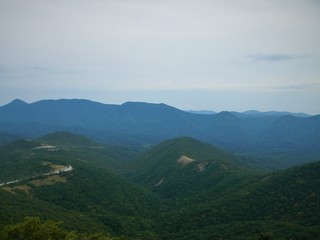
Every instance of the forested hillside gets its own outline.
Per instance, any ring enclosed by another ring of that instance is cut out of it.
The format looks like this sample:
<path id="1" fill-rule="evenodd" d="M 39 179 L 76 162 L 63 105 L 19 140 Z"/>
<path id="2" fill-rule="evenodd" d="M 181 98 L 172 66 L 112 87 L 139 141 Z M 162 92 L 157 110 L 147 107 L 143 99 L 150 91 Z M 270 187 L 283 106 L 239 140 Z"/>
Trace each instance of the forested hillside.
<path id="1" fill-rule="evenodd" d="M 246 164 L 243 158 L 211 145 L 189 137 L 180 137 L 163 142 L 138 155 L 127 148 L 116 146 L 106 146 L 82 136 L 66 132 L 58 132 L 32 140 L 20 140 L 1 147 L 0 152 L 0 225 L 3 239 L 10 239 L 13 229 L 20 229 L 20 235 L 24 234 L 21 228 L 33 222 L 41 229 L 40 219 L 30 218 L 22 222 L 26 216 L 40 217 L 41 221 L 52 220 L 62 222 L 60 226 L 51 224 L 55 230 L 67 237 L 74 229 L 74 236 L 90 237 L 97 233 L 102 232 L 98 239 L 107 239 L 110 235 L 114 237 L 125 236 L 129 239 L 270 239 L 320 239 L 320 222 L 318 217 L 320 213 L 320 166 L 319 161 L 309 164 L 277 172 L 266 174 Z M 4 227 L 9 224 L 20 223 L 19 225 Z"/>
<path id="2" fill-rule="evenodd" d="M 114 173 L 119 165 L 114 163 L 127 155 L 125 151 L 122 157 L 117 146 L 112 150 L 79 136 L 68 133 L 52 134 L 36 140 L 20 140 L 0 148 L 0 164 L 1 186 L 0 225 L 10 224 L 22 221 L 25 216 L 40 216 L 44 220 L 49 219 L 63 222 L 64 229 L 77 230 L 81 232 L 98 232 L 103 231 L 115 235 L 125 234 L 130 236 L 149 235 L 145 231 L 152 231 L 155 221 L 156 214 L 162 207 L 162 203 L 149 192 Z M 65 172 L 51 173 L 68 166 L 72 166 L 72 170 Z M 20 181 L 6 184 L 17 179 Z M 53 142 L 57 145 L 47 145 Z M 85 147 L 84 143 L 89 143 Z"/>

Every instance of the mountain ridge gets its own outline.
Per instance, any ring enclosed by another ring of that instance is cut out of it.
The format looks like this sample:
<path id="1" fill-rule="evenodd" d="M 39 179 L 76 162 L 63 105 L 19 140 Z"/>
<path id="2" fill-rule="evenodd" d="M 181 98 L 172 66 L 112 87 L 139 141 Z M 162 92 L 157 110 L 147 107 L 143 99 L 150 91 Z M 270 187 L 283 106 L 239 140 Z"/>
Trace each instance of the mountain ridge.
<path id="1" fill-rule="evenodd" d="M 175 198 L 180 199 L 194 195 L 201 195 L 201 190 L 205 192 L 210 185 L 210 191 L 215 192 L 216 198 L 221 190 L 227 191 L 227 186 L 238 187 L 237 183 L 245 175 L 252 175 L 254 171 L 243 166 L 241 161 L 235 156 L 223 150 L 209 144 L 201 142 L 190 137 L 181 137 L 173 139 L 167 140 L 148 150 L 134 161 L 130 163 L 129 167 L 130 171 L 127 175 L 130 179 L 167 198 Z"/>
<path id="2" fill-rule="evenodd" d="M 247 116 L 225 111 L 211 115 L 205 114 L 195 114 L 183 111 L 165 104 L 156 104 L 133 102 L 128 102 L 121 105 L 97 103 L 89 100 L 67 99 L 58 100 L 44 100 L 29 104 L 16 100 L 11 103 L 0 108 L 0 132 L 4 132 L 10 135 L 35 138 L 51 132 L 62 131 L 69 131 L 95 139 L 101 142 L 144 147 L 159 143 L 164 140 L 182 136 L 189 136 L 221 147 L 236 153 L 255 156 L 259 155 L 266 159 L 258 164 L 268 167 L 268 161 L 281 161 L 273 166 L 280 168 L 285 168 L 292 165 L 280 156 L 287 154 L 294 158 L 294 164 L 313 161 L 315 155 L 320 154 L 319 128 L 320 122 L 320 115 L 309 117 L 299 117 L 288 115 L 270 115 L 263 117 Z M 304 159 L 295 157 L 299 151 L 304 153 Z M 3 143 L 10 139 L 3 136 Z M 285 134 L 292 137 L 289 141 Z"/>
<path id="3" fill-rule="evenodd" d="M 134 101 L 127 101 L 121 104 L 111 104 L 103 103 L 86 99 L 80 99 L 76 98 L 70 99 L 66 98 L 58 99 L 54 99 L 40 100 L 30 103 L 28 103 L 18 98 L 17 98 L 8 103 L 1 106 L 0 107 L 16 105 L 28 105 L 45 101 L 67 101 L 71 100 L 74 101 L 78 101 L 89 102 L 98 104 L 116 106 L 135 104 L 139 104 L 144 105 L 144 104 L 155 105 L 163 105 L 174 108 L 178 109 L 178 108 L 168 105 L 164 103 L 153 103 Z M 249 110 L 248 110 L 240 112 L 236 111 L 226 111 L 237 114 L 254 115 L 292 115 L 298 117 L 309 117 L 317 115 L 320 115 L 320 113 L 318 114 L 307 114 L 303 112 L 299 112 L 279 111 L 269 111 Z M 210 115 L 220 113 L 215 111 L 209 110 L 187 110 L 186 112 L 197 114 L 199 114 Z"/>
<path id="4" fill-rule="evenodd" d="M 261 231 L 272 232 L 276 239 L 297 239 L 303 237 L 317 239 L 320 233 L 318 214 L 320 207 L 320 203 L 316 198 L 320 196 L 319 185 L 320 161 L 292 168 L 278 172 L 266 174 L 254 172 L 242 167 L 236 156 L 210 145 L 188 137 L 181 137 L 165 141 L 147 151 L 128 167 L 135 172 L 129 173 L 128 178 L 146 187 L 168 202 L 169 210 L 165 213 L 163 226 L 166 239 L 219 239 L 223 235 L 227 239 L 260 239 L 258 236 Z M 228 238 L 228 229 L 235 231 L 238 227 L 246 229 L 246 233 L 240 230 L 238 235 L 231 231 Z M 202 172 L 198 168 L 201 163 L 205 163 Z M 256 238 L 250 238 L 250 234 L 256 234 Z"/>

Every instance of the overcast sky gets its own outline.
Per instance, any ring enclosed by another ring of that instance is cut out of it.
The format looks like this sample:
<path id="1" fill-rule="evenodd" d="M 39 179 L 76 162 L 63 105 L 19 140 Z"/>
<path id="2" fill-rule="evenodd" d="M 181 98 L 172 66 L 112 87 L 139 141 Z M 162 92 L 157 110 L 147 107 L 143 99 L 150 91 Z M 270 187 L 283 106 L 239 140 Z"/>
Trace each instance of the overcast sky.
<path id="1" fill-rule="evenodd" d="M 186 110 L 192 109 L 197 110 L 204 109 L 217 111 L 228 110 L 243 111 L 253 109 L 264 111 L 271 110 L 301 112 L 312 114 L 320 114 L 320 0 L 314 0 L 127 0 L 0 0 L 0 106 L 16 98 L 29 102 L 45 99 L 74 98 L 83 98 L 101 102 L 118 104 L 128 101 L 162 102 Z"/>

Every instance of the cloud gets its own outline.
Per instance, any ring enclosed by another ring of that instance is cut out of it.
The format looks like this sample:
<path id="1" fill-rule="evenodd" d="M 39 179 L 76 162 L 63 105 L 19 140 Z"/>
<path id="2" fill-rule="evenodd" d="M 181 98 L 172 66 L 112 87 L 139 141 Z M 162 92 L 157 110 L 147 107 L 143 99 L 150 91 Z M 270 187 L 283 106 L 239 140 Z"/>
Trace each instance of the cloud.
<path id="1" fill-rule="evenodd" d="M 181 94 L 179 98 L 174 94 L 162 95 L 162 91 L 201 91 L 205 90 L 220 91 L 263 92 L 274 94 L 278 91 L 293 94 L 286 89 L 305 89 L 306 99 L 312 88 L 319 94 L 320 88 L 316 85 L 303 85 L 306 83 L 319 81 L 320 73 L 319 43 L 320 35 L 319 20 L 319 1 L 311 0 L 258 1 L 254 0 L 225 1 L 221 0 L 180 1 L 151 1 L 143 0 L 131 1 L 101 0 L 83 1 L 71 0 L 67 1 L 35 0 L 24 1 L 0 0 L 0 102 L 6 99 L 22 98 L 26 94 L 35 99 L 47 98 L 90 97 L 96 98 L 97 94 L 109 101 L 109 95 L 122 97 L 121 101 L 140 100 L 148 101 L 153 99 L 153 91 L 159 91 L 158 101 L 166 102 L 166 96 L 172 100 L 172 105 L 180 100 L 191 106 L 195 103 L 204 104 L 209 96 Z M 141 100 L 140 94 L 132 95 L 120 91 L 152 91 Z M 221 101 L 228 101 L 230 94 L 222 95 Z M 239 100 L 234 100 L 235 106 L 240 105 Z M 288 103 L 288 109 L 293 104 Z"/>
<path id="2" fill-rule="evenodd" d="M 261 61 L 274 62 L 287 61 L 299 59 L 308 57 L 306 56 L 308 55 L 300 55 L 282 54 L 256 54 L 254 55 L 250 55 L 246 56 L 246 57 L 251 59 L 255 61 Z"/>

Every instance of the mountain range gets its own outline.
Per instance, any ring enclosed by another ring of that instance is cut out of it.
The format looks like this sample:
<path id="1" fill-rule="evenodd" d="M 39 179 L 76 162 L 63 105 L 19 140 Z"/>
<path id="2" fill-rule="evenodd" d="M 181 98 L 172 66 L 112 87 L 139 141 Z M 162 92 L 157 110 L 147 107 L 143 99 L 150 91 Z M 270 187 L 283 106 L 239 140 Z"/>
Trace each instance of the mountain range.
<path id="1" fill-rule="evenodd" d="M 125 235 L 124 239 L 205 239 L 247 239 L 251 240 L 264 239 L 320 239 L 320 160 L 273 173 L 264 173 L 247 164 L 244 158 L 223 149 L 190 137 L 180 137 L 167 140 L 153 146 L 141 152 L 123 146 L 102 144 L 80 135 L 68 132 L 56 132 L 32 139 L 20 139 L 0 147 L 0 227 L 20 221 L 26 216 L 39 216 L 44 220 L 63 221 L 62 228 L 90 233 L 101 232 L 115 236 Z"/>
<path id="2" fill-rule="evenodd" d="M 282 169 L 299 164 L 315 161 L 320 152 L 320 115 L 310 116 L 303 114 L 296 114 L 284 112 L 264 112 L 250 111 L 242 113 L 232 112 L 222 112 L 214 114 L 197 114 L 186 112 L 164 104 L 156 104 L 133 102 L 128 102 L 121 105 L 103 104 L 87 100 L 69 99 L 44 100 L 29 104 L 17 99 L 0 108 L 0 143 L 4 144 L 12 140 L 23 137 L 28 138 L 38 137 L 51 132 L 60 131 L 70 131 L 84 135 L 102 143 L 117 144 L 132 146 L 136 149 L 142 149 L 172 138 L 184 136 L 189 136 L 231 151 L 236 154 L 240 154 L 249 159 L 253 165 L 270 170 Z"/>

